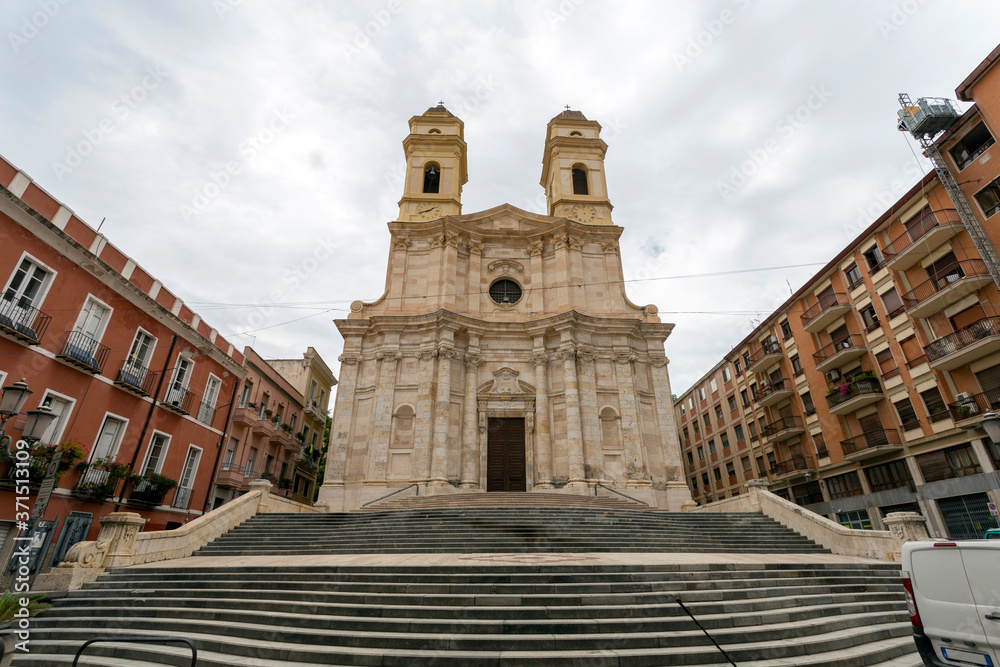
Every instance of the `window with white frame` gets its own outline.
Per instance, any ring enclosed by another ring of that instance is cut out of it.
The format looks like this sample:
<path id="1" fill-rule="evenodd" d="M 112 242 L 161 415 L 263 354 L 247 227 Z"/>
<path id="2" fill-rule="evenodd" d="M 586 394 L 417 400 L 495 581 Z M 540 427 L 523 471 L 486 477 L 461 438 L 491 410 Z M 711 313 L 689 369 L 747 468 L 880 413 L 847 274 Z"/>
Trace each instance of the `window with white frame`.
<path id="1" fill-rule="evenodd" d="M 187 507 L 190 501 L 192 489 L 195 481 L 202 450 L 194 445 L 190 445 L 185 459 L 173 504 L 174 507 L 183 508 Z"/>
<path id="2" fill-rule="evenodd" d="M 292 432 L 294 433 L 297 421 L 297 414 L 292 414 L 289 421 L 289 426 Z"/>
<path id="3" fill-rule="evenodd" d="M 46 444 L 59 444 L 60 440 L 67 425 L 75 400 L 47 391 L 43 397 L 40 405 L 46 405 L 56 417 L 43 434 L 40 442 Z"/>
<path id="4" fill-rule="evenodd" d="M 145 461 L 141 469 L 143 475 L 151 473 L 160 473 L 170 440 L 170 436 L 166 434 L 154 431 L 151 438 Z"/>
<path id="5" fill-rule="evenodd" d="M 123 438 L 127 421 L 121 418 L 108 414 L 105 418 L 91 454 L 89 461 L 92 462 L 101 459 L 114 459 Z"/>
<path id="6" fill-rule="evenodd" d="M 703 386 L 698 389 L 698 395 L 700 400 L 702 401 L 706 400 L 706 392 Z"/>
<path id="7" fill-rule="evenodd" d="M 186 395 L 188 386 L 193 368 L 193 362 L 189 359 L 182 357 L 178 359 L 167 393 L 166 402 L 178 406 L 182 405 Z"/>
<path id="8" fill-rule="evenodd" d="M 239 405 L 242 408 L 247 406 L 250 401 L 252 395 L 253 387 L 253 382 L 247 381 L 242 390 Z"/>
<path id="9" fill-rule="evenodd" d="M 199 413 L 198 419 L 204 423 L 211 424 L 215 412 L 215 408 L 221 386 L 221 380 L 214 375 L 210 375 L 205 390 Z"/>
<path id="10" fill-rule="evenodd" d="M 729 382 L 732 378 L 731 373 L 728 367 L 724 367 L 722 370 L 722 377 L 724 382 Z"/>
<path id="11" fill-rule="evenodd" d="M 147 332 L 138 328 L 129 352 L 127 362 L 130 367 L 145 370 L 149 368 L 153 352 L 155 348 L 156 339 Z"/>
<path id="12" fill-rule="evenodd" d="M 13 302 L 22 308 L 32 307 L 38 308 L 44 296 L 45 289 L 50 281 L 53 273 L 28 257 L 24 257 L 15 271 L 8 284 L 3 296 L 5 301 Z"/>
<path id="13" fill-rule="evenodd" d="M 718 384 L 716 378 L 711 378 L 710 381 L 710 388 L 712 393 L 714 393 L 718 391 Z"/>
<path id="14" fill-rule="evenodd" d="M 101 340 L 110 318 L 111 308 L 91 295 L 89 295 L 78 317 L 73 331 L 79 333 L 97 342 Z"/>

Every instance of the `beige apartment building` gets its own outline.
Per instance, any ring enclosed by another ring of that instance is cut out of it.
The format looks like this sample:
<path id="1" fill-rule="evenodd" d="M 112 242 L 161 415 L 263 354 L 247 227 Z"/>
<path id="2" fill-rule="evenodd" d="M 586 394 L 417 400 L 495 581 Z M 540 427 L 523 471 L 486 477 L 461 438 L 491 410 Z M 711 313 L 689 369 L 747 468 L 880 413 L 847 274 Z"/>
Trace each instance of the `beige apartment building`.
<path id="1" fill-rule="evenodd" d="M 695 500 L 702 504 L 743 493 L 748 479 L 767 479 L 772 491 L 853 528 L 881 528 L 889 511 L 920 511 L 932 533 L 957 538 L 980 537 L 985 529 L 999 526 L 988 505 L 1000 501 L 1000 444 L 987 437 L 983 416 L 1000 408 L 1000 323 L 995 248 L 1000 241 L 1000 160 L 994 142 L 1000 128 L 1000 68 L 994 67 L 1000 46 L 956 90 L 959 99 L 975 103 L 965 114 L 943 100 L 920 100 L 901 111 L 901 129 L 926 132 L 925 147 L 946 169 L 933 171 L 916 184 L 676 401 L 675 408 L 687 480 Z"/>

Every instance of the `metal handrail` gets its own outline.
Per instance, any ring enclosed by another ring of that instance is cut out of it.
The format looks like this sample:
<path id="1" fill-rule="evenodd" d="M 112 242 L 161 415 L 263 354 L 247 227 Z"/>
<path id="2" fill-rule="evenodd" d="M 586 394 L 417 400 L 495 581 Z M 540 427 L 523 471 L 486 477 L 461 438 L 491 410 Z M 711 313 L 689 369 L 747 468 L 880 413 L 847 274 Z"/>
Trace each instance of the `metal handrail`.
<path id="1" fill-rule="evenodd" d="M 704 634 L 733 667 L 739 667 L 725 651 L 708 632 L 695 617 L 693 614 L 683 602 L 678 595 L 669 595 L 674 598 L 674 600 Z"/>
<path id="2" fill-rule="evenodd" d="M 603 484 L 597 481 L 594 486 L 595 493 L 595 497 L 599 496 L 598 495 L 598 487 L 603 488 L 611 492 L 635 502 L 639 503 L 646 506 L 649 506 L 649 504 L 643 501 L 616 490 Z"/>
<path id="3" fill-rule="evenodd" d="M 407 490 L 412 487 L 416 487 L 416 496 L 419 496 L 419 484 L 414 483 L 407 486 L 389 493 L 371 501 L 364 503 L 359 507 L 365 507 Z"/>
<path id="4" fill-rule="evenodd" d="M 141 637 L 119 636 L 110 636 L 106 637 L 98 637 L 86 641 L 76 653 L 72 666 L 77 667 L 80 657 L 88 646 L 95 643 L 102 642 L 143 643 L 182 643 L 188 645 L 192 652 L 190 667 L 195 667 L 197 663 L 197 650 L 192 640 L 181 637 L 159 637 L 151 636 Z"/>

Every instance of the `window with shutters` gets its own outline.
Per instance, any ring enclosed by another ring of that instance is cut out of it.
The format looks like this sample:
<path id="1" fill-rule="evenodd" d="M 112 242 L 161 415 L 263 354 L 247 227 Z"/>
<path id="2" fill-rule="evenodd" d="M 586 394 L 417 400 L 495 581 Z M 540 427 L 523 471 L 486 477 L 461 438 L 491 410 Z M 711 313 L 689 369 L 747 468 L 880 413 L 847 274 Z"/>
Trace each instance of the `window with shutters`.
<path id="1" fill-rule="evenodd" d="M 740 395 L 743 407 L 747 409 L 750 405 L 750 401 L 746 389 L 740 391 Z"/>
<path id="2" fill-rule="evenodd" d="M 870 304 L 863 308 L 860 312 L 865 329 L 866 332 L 870 333 L 880 328 L 881 324 L 873 305 Z"/>
<path id="3" fill-rule="evenodd" d="M 718 390 L 718 384 L 716 378 L 711 378 L 710 381 L 710 390 L 713 394 L 717 392 Z"/>
<path id="4" fill-rule="evenodd" d="M 691 480 L 692 491 L 697 491 L 698 487 L 698 484 L 697 477 L 692 477 Z"/>
<path id="5" fill-rule="evenodd" d="M 738 359 L 734 361 L 735 374 L 738 377 L 742 375 L 742 367 L 741 360 Z"/>
<path id="6" fill-rule="evenodd" d="M 76 321 L 74 331 L 96 342 L 100 342 L 106 329 L 111 313 L 111 308 L 92 295 L 88 295 L 87 299 Z"/>
<path id="7" fill-rule="evenodd" d="M 783 340 L 787 340 L 792 337 L 792 330 L 789 321 L 786 319 L 781 322 L 779 326 L 781 331 Z"/>
<path id="8" fill-rule="evenodd" d="M 688 465 L 693 467 L 694 463 L 694 460 L 693 453 L 689 451 L 687 454 Z"/>
<path id="9" fill-rule="evenodd" d="M 955 330 L 959 330 L 969 326 L 977 322 L 982 319 L 988 317 L 981 303 L 977 303 L 950 317 L 950 321 Z"/>
<path id="10" fill-rule="evenodd" d="M 702 401 L 706 400 L 706 393 L 704 387 L 700 387 L 698 391 L 699 400 Z"/>
<path id="11" fill-rule="evenodd" d="M 885 261 L 879 248 L 876 243 L 862 253 L 862 254 L 868 267 L 871 272 L 875 272 L 881 269 L 884 265 Z"/>
<path id="12" fill-rule="evenodd" d="M 929 420 L 933 423 L 944 421 L 950 419 L 950 414 L 937 386 L 919 393 L 927 411 Z"/>
<path id="13" fill-rule="evenodd" d="M 728 406 L 730 411 L 734 413 L 737 409 L 737 403 L 734 395 L 730 395 L 728 398 Z"/>
<path id="14" fill-rule="evenodd" d="M 927 361 L 921 346 L 915 336 L 911 336 L 899 342 L 908 368 L 913 368 Z"/>
<path id="15" fill-rule="evenodd" d="M 897 291 L 894 287 L 879 295 L 887 314 L 888 318 L 892 319 L 902 314 L 905 309 Z"/>
<path id="16" fill-rule="evenodd" d="M 737 425 L 734 427 L 734 431 L 737 442 L 743 441 L 745 440 L 744 431 L 742 425 Z"/>
<path id="17" fill-rule="evenodd" d="M 802 394 L 801 393 L 800 397 L 802 401 L 805 416 L 810 416 L 816 413 L 816 409 L 813 402 L 810 392 L 806 392 Z"/>
<path id="18" fill-rule="evenodd" d="M 985 218 L 988 218 L 1000 212 L 1000 178 L 990 183 L 985 187 L 976 193 L 974 197 L 982 210 Z"/>
<path id="19" fill-rule="evenodd" d="M 893 403 L 899 418 L 903 431 L 915 430 L 920 428 L 920 422 L 909 398 L 904 398 Z"/>
<path id="20" fill-rule="evenodd" d="M 818 456 L 821 457 L 828 457 L 829 453 L 822 433 L 817 433 L 811 436 Z"/>
<path id="21" fill-rule="evenodd" d="M 890 348 L 886 348 L 875 355 L 881 374 L 884 379 L 889 379 L 901 374 L 897 366 Z"/>
<path id="22" fill-rule="evenodd" d="M 42 300 L 54 274 L 46 269 L 39 263 L 25 255 L 12 276 L 3 294 L 3 300 L 12 303 L 14 308 L 40 308 Z"/>
<path id="23" fill-rule="evenodd" d="M 748 421 L 747 424 L 750 436 L 751 443 L 758 440 L 758 436 L 756 424 L 754 421 Z"/>
<path id="24" fill-rule="evenodd" d="M 743 472 L 751 472 L 751 464 L 749 456 L 743 456 L 740 460 L 741 465 Z"/>
<path id="25" fill-rule="evenodd" d="M 724 432 L 720 434 L 720 441 L 721 447 L 725 450 L 730 448 L 729 438 L 727 433 Z"/>
<path id="26" fill-rule="evenodd" d="M 884 491 L 902 487 L 906 487 L 913 491 L 914 487 L 912 479 L 904 461 L 898 460 L 864 469 L 865 476 L 872 492 Z"/>
<path id="27" fill-rule="evenodd" d="M 713 472 L 714 478 L 716 482 L 720 482 L 722 479 L 721 471 L 720 471 L 719 467 L 715 467 L 714 469 L 713 467 Z"/>
<path id="28" fill-rule="evenodd" d="M 926 482 L 928 483 L 972 475 L 981 474 L 982 470 L 969 444 L 959 446 L 920 455 L 915 457 Z"/>
<path id="29" fill-rule="evenodd" d="M 929 279 L 940 289 L 964 277 L 964 271 L 959 263 L 957 258 L 953 252 L 949 252 L 926 268 Z"/>
<path id="30" fill-rule="evenodd" d="M 790 360 L 794 376 L 796 377 L 800 376 L 804 374 L 804 368 L 800 358 L 798 354 L 794 354 Z"/>
<path id="31" fill-rule="evenodd" d="M 845 270 L 845 275 L 848 281 L 849 287 L 852 291 L 863 283 L 863 276 L 857 264 L 852 264 L 849 268 Z"/>
<path id="32" fill-rule="evenodd" d="M 731 382 L 732 376 L 728 368 L 729 367 L 722 367 L 722 377 L 724 382 Z"/>
<path id="33" fill-rule="evenodd" d="M 726 464 L 726 470 L 731 482 L 732 482 L 736 475 L 734 463 L 730 462 Z"/>
<path id="34" fill-rule="evenodd" d="M 718 421 L 724 421 L 724 414 L 721 405 L 715 405 L 715 416 Z"/>
<path id="35" fill-rule="evenodd" d="M 986 392 L 991 404 L 1000 402 L 1000 371 L 1000 364 L 975 373 L 975 376 L 984 393 Z"/>
<path id="36" fill-rule="evenodd" d="M 702 473 L 702 481 L 703 485 L 706 489 L 708 488 L 710 484 L 709 477 L 707 473 Z"/>
<path id="37" fill-rule="evenodd" d="M 714 439 L 710 439 L 707 444 L 708 444 L 710 454 L 716 454 L 716 448 Z"/>
<path id="38" fill-rule="evenodd" d="M 759 476 L 764 476 L 766 473 L 766 468 L 764 458 L 763 456 L 757 456 L 756 459 L 757 468 Z"/>
<path id="39" fill-rule="evenodd" d="M 699 446 L 697 449 L 698 458 L 699 460 L 703 460 L 705 459 L 705 455 L 703 446 Z"/>

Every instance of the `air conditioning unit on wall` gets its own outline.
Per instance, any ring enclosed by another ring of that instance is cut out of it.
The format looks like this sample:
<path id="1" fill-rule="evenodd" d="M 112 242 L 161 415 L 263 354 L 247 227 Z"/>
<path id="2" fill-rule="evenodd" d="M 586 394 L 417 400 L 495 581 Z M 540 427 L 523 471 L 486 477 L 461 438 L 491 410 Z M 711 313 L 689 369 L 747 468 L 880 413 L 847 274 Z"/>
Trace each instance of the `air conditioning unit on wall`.
<path id="1" fill-rule="evenodd" d="M 963 403 L 972 402 L 974 401 L 973 394 L 966 392 L 962 392 L 956 395 L 956 402 Z"/>
<path id="2" fill-rule="evenodd" d="M 839 380 L 841 376 L 839 370 L 833 370 L 826 373 L 826 377 L 828 381 L 833 382 Z"/>

